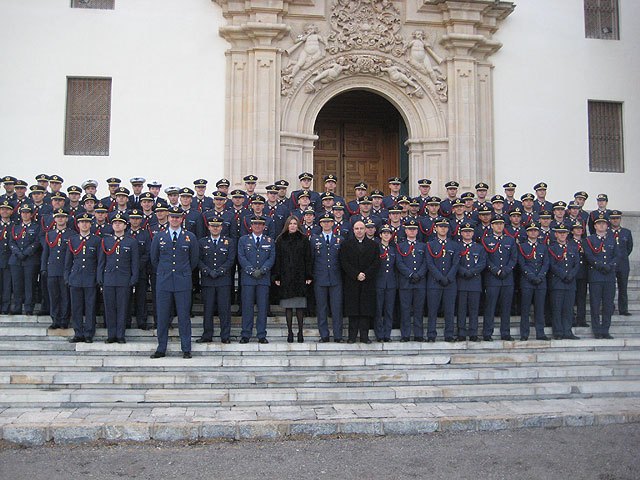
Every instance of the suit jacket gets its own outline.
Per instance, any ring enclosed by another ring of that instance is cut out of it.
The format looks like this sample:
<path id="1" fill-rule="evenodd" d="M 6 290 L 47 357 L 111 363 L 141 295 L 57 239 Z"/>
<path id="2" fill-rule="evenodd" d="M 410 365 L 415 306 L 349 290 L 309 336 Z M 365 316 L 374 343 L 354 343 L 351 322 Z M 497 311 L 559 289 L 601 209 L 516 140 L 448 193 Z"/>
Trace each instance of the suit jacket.
<path id="1" fill-rule="evenodd" d="M 156 289 L 160 291 L 177 292 L 192 290 L 192 270 L 197 267 L 199 259 L 199 243 L 194 233 L 182 229 L 174 247 L 169 231 L 160 231 L 154 236 L 151 244 L 150 259 L 156 274 Z"/>
<path id="2" fill-rule="evenodd" d="M 139 263 L 138 240 L 126 235 L 118 242 L 115 236 L 106 237 L 102 239 L 101 246 L 98 255 L 97 281 L 99 285 L 118 287 L 134 286 L 137 282 L 139 274 Z"/>
<path id="3" fill-rule="evenodd" d="M 257 248 L 252 234 L 242 236 L 238 243 L 238 260 L 241 267 L 241 279 L 242 285 L 247 285 L 251 286 L 258 285 L 270 286 L 270 274 L 275 262 L 275 243 L 271 238 L 264 234 L 261 237 L 261 243 Z M 255 277 L 256 271 L 260 278 Z"/>
<path id="4" fill-rule="evenodd" d="M 200 240 L 200 251 L 199 266 L 201 273 L 201 286 L 208 287 L 230 286 L 234 283 L 231 275 L 236 256 L 237 249 L 235 240 L 225 236 L 220 236 L 216 246 L 213 245 L 213 241 L 210 235 Z"/>
<path id="5" fill-rule="evenodd" d="M 86 288 L 95 287 L 97 280 L 97 275 L 98 253 L 101 246 L 101 238 L 91 233 L 84 241 L 78 233 L 69 238 L 68 243 L 69 252 L 65 257 L 65 267 L 64 280 L 72 287 L 84 287 Z"/>

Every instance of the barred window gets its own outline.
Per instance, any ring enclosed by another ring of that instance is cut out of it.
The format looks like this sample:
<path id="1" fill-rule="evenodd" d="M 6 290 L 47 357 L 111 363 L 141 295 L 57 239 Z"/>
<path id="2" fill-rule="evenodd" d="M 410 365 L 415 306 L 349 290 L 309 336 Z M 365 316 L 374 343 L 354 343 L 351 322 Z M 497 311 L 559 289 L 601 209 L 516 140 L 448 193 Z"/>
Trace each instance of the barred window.
<path id="1" fill-rule="evenodd" d="M 109 155 L 111 89 L 112 80 L 108 78 L 67 78 L 67 100 L 65 142 L 65 155 L 85 155 L 104 156 Z"/>
<path id="2" fill-rule="evenodd" d="M 622 103 L 617 102 L 597 101 L 588 100 L 589 149 L 589 164 L 591 172 L 624 172 L 623 143 L 622 118 Z"/>
<path id="3" fill-rule="evenodd" d="M 74 8 L 103 9 L 114 9 L 115 0 L 71 0 L 71 7 Z"/>
<path id="4" fill-rule="evenodd" d="M 619 40 L 618 5 L 618 0 L 584 0 L 585 34 L 587 38 L 614 40 Z"/>

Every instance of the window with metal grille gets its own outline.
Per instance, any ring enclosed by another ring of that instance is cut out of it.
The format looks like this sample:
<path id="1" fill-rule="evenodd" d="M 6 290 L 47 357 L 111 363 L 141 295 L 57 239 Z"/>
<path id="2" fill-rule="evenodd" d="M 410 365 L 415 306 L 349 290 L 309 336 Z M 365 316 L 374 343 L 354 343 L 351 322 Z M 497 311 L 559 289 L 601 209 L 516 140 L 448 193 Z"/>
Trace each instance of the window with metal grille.
<path id="1" fill-rule="evenodd" d="M 623 138 L 622 123 L 622 103 L 617 102 L 597 101 L 588 100 L 589 147 L 589 161 L 590 171 L 597 172 L 624 172 Z"/>
<path id="2" fill-rule="evenodd" d="M 112 80 L 108 78 L 67 78 L 67 100 L 65 142 L 65 155 L 83 155 L 104 156 L 109 155 L 110 121 L 111 88 Z"/>
<path id="3" fill-rule="evenodd" d="M 587 38 L 614 40 L 619 40 L 618 5 L 618 0 L 584 0 L 585 34 Z"/>
<path id="4" fill-rule="evenodd" d="M 74 8 L 103 9 L 114 9 L 115 0 L 71 0 L 71 7 Z"/>

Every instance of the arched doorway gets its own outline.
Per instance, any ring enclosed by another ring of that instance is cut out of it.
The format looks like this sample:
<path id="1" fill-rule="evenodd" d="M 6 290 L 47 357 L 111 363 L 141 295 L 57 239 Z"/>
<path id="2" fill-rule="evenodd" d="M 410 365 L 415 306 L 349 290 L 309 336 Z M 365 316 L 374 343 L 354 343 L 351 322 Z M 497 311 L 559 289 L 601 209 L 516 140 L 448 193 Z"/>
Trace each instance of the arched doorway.
<path id="1" fill-rule="evenodd" d="M 346 197 L 353 197 L 353 186 L 360 181 L 368 182 L 369 190 L 380 189 L 386 193 L 387 179 L 392 176 L 399 176 L 403 182 L 403 192 L 407 192 L 408 166 L 408 149 L 405 145 L 408 135 L 405 123 L 399 112 L 389 101 L 374 93 L 362 90 L 352 90 L 340 94 L 331 99 L 322 107 L 315 121 L 314 132 L 319 138 L 315 141 L 313 156 L 314 190 L 324 192 L 323 177 L 327 174 L 334 174 L 338 177 L 337 193 Z"/>

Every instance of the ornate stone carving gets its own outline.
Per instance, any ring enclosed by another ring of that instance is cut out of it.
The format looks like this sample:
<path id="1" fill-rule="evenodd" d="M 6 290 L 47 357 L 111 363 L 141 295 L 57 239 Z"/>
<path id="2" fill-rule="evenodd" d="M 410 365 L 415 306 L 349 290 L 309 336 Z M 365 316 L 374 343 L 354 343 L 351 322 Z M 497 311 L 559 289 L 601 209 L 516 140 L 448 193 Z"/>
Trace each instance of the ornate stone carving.
<path id="1" fill-rule="evenodd" d="M 284 51 L 290 56 L 297 50 L 299 50 L 298 56 L 296 60 L 290 59 L 289 63 L 283 71 L 283 75 L 290 75 L 293 77 L 301 70 L 305 70 L 314 63 L 324 57 L 325 53 L 322 49 L 322 45 L 326 45 L 325 39 L 319 34 L 318 27 L 314 24 L 309 24 L 305 26 L 304 32 L 297 37 L 293 46 Z"/>
<path id="2" fill-rule="evenodd" d="M 332 54 L 360 49 L 377 50 L 400 57 L 403 52 L 403 40 L 399 33 L 401 26 L 400 13 L 390 0 L 334 0 L 329 21 L 333 32 L 328 38 L 328 51 Z"/>
<path id="3" fill-rule="evenodd" d="M 368 74 L 380 77 L 385 77 L 391 82 L 403 89 L 408 96 L 414 96 L 421 99 L 424 95 L 424 89 L 418 82 L 407 70 L 397 65 L 390 59 L 376 56 L 351 54 L 338 57 L 335 61 L 321 67 L 314 71 L 304 87 L 307 93 L 314 93 L 320 90 L 323 86 L 336 80 L 342 75 Z"/>

